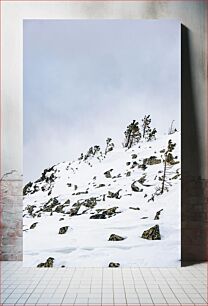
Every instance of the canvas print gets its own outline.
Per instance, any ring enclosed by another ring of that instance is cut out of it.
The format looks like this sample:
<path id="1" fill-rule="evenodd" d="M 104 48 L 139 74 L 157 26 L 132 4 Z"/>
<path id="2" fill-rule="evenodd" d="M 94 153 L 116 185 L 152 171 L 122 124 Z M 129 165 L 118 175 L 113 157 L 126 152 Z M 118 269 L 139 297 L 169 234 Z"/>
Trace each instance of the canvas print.
<path id="1" fill-rule="evenodd" d="M 181 26 L 179 22 L 174 20 L 25 20 L 23 28 L 24 40 L 23 62 L 24 66 L 24 173 L 23 204 L 23 237 L 24 265 L 41 268 L 66 267 L 168 267 L 180 265 L 181 231 L 181 139 L 180 104 L 181 88 L 180 69 L 181 65 L 180 44 Z"/>

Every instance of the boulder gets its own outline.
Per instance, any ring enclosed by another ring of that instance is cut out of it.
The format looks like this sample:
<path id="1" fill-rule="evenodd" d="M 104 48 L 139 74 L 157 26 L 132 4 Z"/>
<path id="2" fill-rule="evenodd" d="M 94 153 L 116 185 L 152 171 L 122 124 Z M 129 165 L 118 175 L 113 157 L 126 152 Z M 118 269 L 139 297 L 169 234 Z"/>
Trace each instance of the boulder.
<path id="1" fill-rule="evenodd" d="M 54 211 L 58 213 L 63 213 L 64 211 L 63 212 L 64 205 L 60 205 L 56 206 L 56 207 Z"/>
<path id="2" fill-rule="evenodd" d="M 111 268 L 115 268 L 120 267 L 120 264 L 119 263 L 111 262 L 109 264 L 110 269 Z"/>
<path id="3" fill-rule="evenodd" d="M 156 225 L 143 232 L 142 237 L 143 239 L 154 240 L 161 240 L 160 230 L 159 229 L 159 225 Z"/>
<path id="4" fill-rule="evenodd" d="M 45 263 L 41 263 L 36 266 L 39 268 L 45 267 L 46 268 L 53 267 L 54 258 L 53 257 L 49 257 L 46 261 Z"/>
<path id="5" fill-rule="evenodd" d="M 26 184 L 23 189 L 23 196 L 28 195 L 26 194 L 30 193 L 32 185 L 33 185 L 32 182 L 30 182 Z"/>
<path id="6" fill-rule="evenodd" d="M 158 211 L 157 211 L 155 216 L 154 219 L 155 220 L 159 220 L 160 218 L 161 211 L 163 211 L 163 209 L 162 209 Z"/>
<path id="7" fill-rule="evenodd" d="M 142 170 L 146 170 L 147 168 L 146 164 L 142 163 L 144 164 L 139 165 L 138 167 L 142 169 Z"/>
<path id="8" fill-rule="evenodd" d="M 65 234 L 68 230 L 69 226 L 64 226 L 63 228 L 62 226 L 59 230 L 59 234 Z"/>
<path id="9" fill-rule="evenodd" d="M 132 159 L 136 159 L 137 158 L 137 154 L 132 154 L 131 157 L 132 155 Z"/>
<path id="10" fill-rule="evenodd" d="M 105 187 L 105 184 L 100 184 L 95 188 L 98 188 Z"/>
<path id="11" fill-rule="evenodd" d="M 137 161 L 133 161 L 131 168 L 132 169 L 140 165 L 138 163 Z"/>
<path id="12" fill-rule="evenodd" d="M 73 195 L 75 195 L 88 194 L 88 191 L 79 191 L 81 192 L 73 193 Z"/>
<path id="13" fill-rule="evenodd" d="M 39 222 L 37 222 L 33 223 L 30 227 L 30 229 L 34 229 L 38 223 Z"/>
<path id="14" fill-rule="evenodd" d="M 125 239 L 126 238 L 124 238 L 120 236 L 115 234 L 111 234 L 108 240 L 111 241 L 121 241 Z"/>
<path id="15" fill-rule="evenodd" d="M 26 208 L 26 209 L 28 212 L 28 214 L 32 216 L 34 211 L 34 208 L 36 208 L 36 205 L 28 205 Z"/>
<path id="16" fill-rule="evenodd" d="M 92 197 L 88 199 L 87 199 L 82 202 L 81 201 L 81 205 L 83 205 L 88 208 L 92 208 L 91 209 L 95 207 L 97 204 L 97 198 L 96 197 Z"/>
<path id="17" fill-rule="evenodd" d="M 136 210 L 140 210 L 140 208 L 138 207 L 129 207 L 129 209 Z"/>
<path id="18" fill-rule="evenodd" d="M 112 176 L 111 175 L 111 171 L 112 173 L 113 169 L 111 169 L 105 172 L 104 173 L 105 177 L 107 178 L 111 178 Z"/>
<path id="19" fill-rule="evenodd" d="M 139 183 L 143 185 L 146 180 L 146 175 L 143 175 L 138 181 Z"/>
<path id="20" fill-rule="evenodd" d="M 90 219 L 106 219 L 106 215 L 102 213 L 100 214 L 95 214 L 91 216 L 90 215 Z"/>
<path id="21" fill-rule="evenodd" d="M 137 185 L 136 187 L 136 183 L 139 181 L 136 181 L 131 184 L 131 189 L 135 192 L 142 192 L 143 190 L 144 189 L 140 189 Z"/>
<path id="22" fill-rule="evenodd" d="M 126 164 L 128 167 L 131 163 L 132 162 L 126 162 Z"/>
<path id="23" fill-rule="evenodd" d="M 97 209 L 97 214 L 92 215 L 90 218 L 91 219 L 104 219 L 109 218 L 116 215 L 117 214 L 121 212 L 116 212 L 116 211 L 118 207 L 111 207 L 113 208 L 105 209 Z"/>
<path id="24" fill-rule="evenodd" d="M 114 193 L 115 192 L 108 191 L 108 193 L 107 197 L 109 198 L 113 198 L 120 199 L 121 197 L 119 194 L 119 192 L 123 189 L 119 189 L 118 191 Z"/>
<path id="25" fill-rule="evenodd" d="M 151 165 L 160 164 L 161 163 L 161 159 L 157 159 L 157 157 L 155 156 L 151 156 L 148 158 L 143 159 L 143 164 L 146 165 Z"/>

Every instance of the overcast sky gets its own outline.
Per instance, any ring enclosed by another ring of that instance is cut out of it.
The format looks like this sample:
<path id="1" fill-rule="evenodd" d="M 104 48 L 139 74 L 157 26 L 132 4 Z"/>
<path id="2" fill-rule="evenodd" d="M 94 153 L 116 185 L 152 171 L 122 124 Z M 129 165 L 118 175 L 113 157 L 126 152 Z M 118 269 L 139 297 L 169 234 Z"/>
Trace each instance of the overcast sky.
<path id="1" fill-rule="evenodd" d="M 180 127 L 180 25 L 178 21 L 127 20 L 24 20 L 24 54 L 23 58 L 24 68 L 24 181 L 36 180 L 44 169 L 59 162 L 73 159 L 79 156 L 81 152 L 86 152 L 89 146 L 97 144 L 103 146 L 107 137 L 111 137 L 118 146 L 122 143 L 126 126 L 134 119 L 141 121 L 142 117 L 146 114 L 150 114 L 152 118 L 152 126 L 157 128 L 158 133 L 167 133 L 171 121 L 175 120 L 176 129 Z"/>

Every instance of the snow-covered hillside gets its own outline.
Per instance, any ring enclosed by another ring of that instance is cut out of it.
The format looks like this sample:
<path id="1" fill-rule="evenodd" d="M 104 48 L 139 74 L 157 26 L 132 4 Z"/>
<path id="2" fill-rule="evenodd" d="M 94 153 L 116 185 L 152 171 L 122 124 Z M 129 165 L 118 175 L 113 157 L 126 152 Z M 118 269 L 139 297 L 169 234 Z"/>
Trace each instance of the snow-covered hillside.
<path id="1" fill-rule="evenodd" d="M 157 140 L 149 141 L 141 141 L 129 149 L 116 147 L 106 154 L 98 150 L 94 155 L 89 156 L 86 160 L 82 157 L 72 162 L 63 162 L 45 170 L 37 181 L 29 184 L 24 188 L 23 228 L 24 242 L 24 266 L 35 266 L 46 261 L 50 257 L 54 258 L 53 267 L 65 266 L 70 267 L 108 267 L 110 262 L 119 263 L 121 267 L 152 267 L 175 266 L 180 265 L 180 200 L 181 190 L 180 171 L 181 167 L 180 160 L 180 131 L 171 135 L 157 136 Z M 161 195 L 162 180 L 164 168 L 163 158 L 170 138 L 176 145 L 172 153 L 175 161 L 167 167 L 165 190 Z M 160 235 L 154 241 L 151 232 L 143 233 L 156 225 Z"/>

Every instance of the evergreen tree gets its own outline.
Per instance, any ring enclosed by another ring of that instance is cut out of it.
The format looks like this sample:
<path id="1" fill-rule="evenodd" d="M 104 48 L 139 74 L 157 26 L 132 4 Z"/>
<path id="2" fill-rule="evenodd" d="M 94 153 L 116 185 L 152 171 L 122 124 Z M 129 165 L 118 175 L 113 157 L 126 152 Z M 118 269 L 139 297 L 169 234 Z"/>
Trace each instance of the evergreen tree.
<path id="1" fill-rule="evenodd" d="M 133 121 L 129 126 L 128 124 L 127 128 L 125 132 L 124 131 L 125 137 L 124 147 L 131 148 L 133 144 L 138 143 L 141 138 L 141 135 L 140 130 L 138 124 L 139 123 L 134 120 Z"/>
<path id="2" fill-rule="evenodd" d="M 113 143 L 111 138 L 107 138 L 106 141 L 106 145 L 105 154 L 109 153 L 108 152 L 112 151 L 114 147 L 114 143 Z"/>
<path id="3" fill-rule="evenodd" d="M 152 131 L 150 128 L 150 132 L 149 130 L 147 141 L 156 140 L 156 135 L 157 131 L 154 127 Z"/>
<path id="4" fill-rule="evenodd" d="M 157 131 L 154 127 L 152 130 L 150 126 L 151 120 L 150 115 L 145 115 L 143 119 L 142 120 L 142 137 L 146 139 L 148 141 L 152 141 L 150 140 L 156 139 L 156 135 Z"/>
<path id="5" fill-rule="evenodd" d="M 84 160 L 86 160 L 91 156 L 93 156 L 100 151 L 100 146 L 96 145 L 94 147 L 90 147 L 88 151 L 84 157 L 83 161 Z"/>
<path id="6" fill-rule="evenodd" d="M 150 126 L 149 126 L 151 122 L 151 120 L 150 115 L 146 116 L 146 114 L 142 120 L 143 124 L 142 122 L 142 136 L 144 139 L 147 132 L 150 128 Z"/>
<path id="7" fill-rule="evenodd" d="M 176 145 L 176 143 L 172 143 L 172 140 L 169 140 L 168 142 L 168 146 L 164 154 L 164 160 L 163 158 L 164 168 L 163 173 L 162 180 L 161 195 L 164 192 L 165 188 L 165 183 L 167 183 L 167 174 L 170 167 L 179 162 L 177 161 L 175 161 L 175 159 L 172 154 L 172 152 L 174 149 Z"/>

